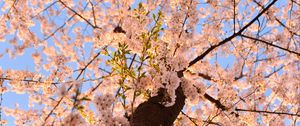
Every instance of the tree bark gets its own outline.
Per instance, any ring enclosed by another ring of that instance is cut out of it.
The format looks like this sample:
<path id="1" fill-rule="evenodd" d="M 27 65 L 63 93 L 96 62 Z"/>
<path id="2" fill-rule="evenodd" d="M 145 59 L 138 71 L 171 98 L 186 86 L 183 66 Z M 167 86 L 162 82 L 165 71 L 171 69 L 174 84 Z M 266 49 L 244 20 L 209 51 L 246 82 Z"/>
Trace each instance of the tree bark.
<path id="1" fill-rule="evenodd" d="M 160 103 L 163 101 L 164 95 L 162 91 L 159 91 L 157 96 L 152 97 L 148 99 L 149 100 L 145 102 L 140 104 L 131 116 L 130 123 L 131 126 L 172 126 L 177 117 L 183 108 L 185 104 L 185 96 L 182 89 L 181 84 L 180 84 L 176 90 L 175 94 L 176 94 L 175 104 L 173 106 L 167 107 L 166 107 Z M 164 89 L 159 89 L 162 90 Z"/>

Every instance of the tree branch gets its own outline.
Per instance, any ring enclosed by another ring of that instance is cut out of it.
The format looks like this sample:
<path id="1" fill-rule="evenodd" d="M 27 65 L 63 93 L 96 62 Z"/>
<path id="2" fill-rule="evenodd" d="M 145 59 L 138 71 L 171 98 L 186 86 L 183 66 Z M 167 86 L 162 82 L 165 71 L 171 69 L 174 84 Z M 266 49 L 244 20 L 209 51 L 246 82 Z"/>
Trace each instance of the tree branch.
<path id="1" fill-rule="evenodd" d="M 37 15 L 32 16 L 32 18 L 36 17 L 37 16 L 41 13 L 45 11 L 56 4 L 58 1 L 55 1 L 48 6 L 36 14 Z"/>
<path id="2" fill-rule="evenodd" d="M 185 116 L 196 126 L 198 126 L 195 120 L 196 120 L 196 119 L 189 116 L 185 113 L 182 111 L 180 112 Z"/>
<path id="3" fill-rule="evenodd" d="M 234 5 L 232 6 L 234 6 L 233 11 L 234 15 L 233 13 L 233 28 L 234 26 L 233 30 L 234 28 L 234 34 L 236 30 L 236 25 L 235 27 L 236 23 L 236 20 L 235 22 L 236 18 L 236 4 L 235 0 L 233 0 Z"/>
<path id="4" fill-rule="evenodd" d="M 280 112 L 273 111 L 275 112 L 270 111 L 266 111 L 256 110 L 252 110 L 242 109 L 236 108 L 235 111 L 242 111 L 246 112 L 261 113 L 273 114 L 284 115 L 296 116 L 300 117 L 300 114 L 294 113 Z"/>
<path id="5" fill-rule="evenodd" d="M 73 19 L 76 14 L 75 12 L 73 15 L 64 22 L 64 24 L 63 24 L 55 30 L 53 31 L 55 32 L 53 32 L 42 40 L 42 41 L 46 41 L 47 40 L 51 37 L 57 32 L 65 26 L 67 22 L 68 22 Z M 84 11 L 86 9 L 88 4 L 86 4 L 84 8 Z M 56 2 L 58 2 L 57 0 Z"/>
<path id="6" fill-rule="evenodd" d="M 94 26 L 97 26 L 95 12 L 94 5 L 91 0 L 89 0 L 90 5 L 91 3 L 93 17 L 94 19 Z"/>
<path id="7" fill-rule="evenodd" d="M 212 51 L 216 48 L 230 41 L 237 36 L 241 35 L 243 31 L 244 31 L 250 26 L 263 14 L 273 5 L 274 5 L 277 0 L 274 0 L 265 8 L 255 17 L 246 25 L 240 30 L 236 33 L 235 33 L 222 41 L 217 44 L 212 46 L 209 48 L 203 53 L 190 62 L 188 67 L 190 67 L 196 63 L 201 60 Z"/>
<path id="8" fill-rule="evenodd" d="M 212 97 L 206 93 L 204 94 L 204 98 L 205 98 L 211 102 L 214 103 L 216 107 L 224 111 L 224 110 L 228 109 L 219 101 L 221 100 L 217 100 Z"/>
<path id="9" fill-rule="evenodd" d="M 245 35 L 241 34 L 240 36 L 250 39 L 260 42 L 261 42 L 270 46 L 281 49 L 282 50 L 287 51 L 287 52 L 295 54 L 300 56 L 300 53 L 298 52 L 293 51 L 279 46 L 271 43 L 264 40 L 260 39 Z"/>
<path id="10" fill-rule="evenodd" d="M 82 19 L 93 28 L 95 29 L 100 27 L 97 27 L 99 26 L 94 25 L 88 20 L 80 14 L 68 6 L 61 0 L 59 0 L 60 3 L 68 9 L 78 16 Z"/>
<path id="11" fill-rule="evenodd" d="M 99 51 L 85 66 L 86 67 L 82 68 L 80 72 L 76 78 L 77 81 L 82 74 L 84 70 L 85 71 L 90 64 L 102 53 Z M 64 97 L 63 95 L 54 107 L 53 107 L 44 120 L 44 122 L 42 126 L 43 126 L 47 123 L 46 122 L 50 116 L 54 111 L 60 104 Z M 70 89 L 75 85 L 73 83 L 67 90 L 67 92 L 71 90 Z M 78 95 L 77 94 L 75 99 L 76 100 Z M 100 82 L 99 86 L 101 84 Z"/>
<path id="12" fill-rule="evenodd" d="M 36 83 L 47 83 L 45 82 L 40 80 L 26 79 L 22 79 L 20 80 L 16 80 L 18 81 L 22 82 L 20 81 L 31 83 L 29 82 Z M 14 79 L 6 77 L 0 77 L 0 80 L 5 80 L 9 81 L 14 80 Z M 56 82 L 52 82 L 51 84 L 55 85 L 60 83 Z"/>
<path id="13" fill-rule="evenodd" d="M 275 16 L 274 15 L 275 20 L 283 27 L 288 30 L 291 34 L 298 36 L 300 36 L 300 34 L 297 34 L 297 33 L 293 31 L 282 22 Z M 255 0 L 254 1 L 255 3 L 262 8 L 264 8 L 260 3 Z"/>
<path id="14" fill-rule="evenodd" d="M 0 121 L 2 122 L 2 109 L 3 105 L 2 107 L 3 97 L 3 93 L 4 89 L 3 88 L 3 84 L 4 80 L 0 78 L 0 90 L 1 88 L 0 95 Z M 0 75 L 0 77 L 2 76 L 4 75 Z M 2 126 L 2 124 L 1 122 L 1 126 Z"/>

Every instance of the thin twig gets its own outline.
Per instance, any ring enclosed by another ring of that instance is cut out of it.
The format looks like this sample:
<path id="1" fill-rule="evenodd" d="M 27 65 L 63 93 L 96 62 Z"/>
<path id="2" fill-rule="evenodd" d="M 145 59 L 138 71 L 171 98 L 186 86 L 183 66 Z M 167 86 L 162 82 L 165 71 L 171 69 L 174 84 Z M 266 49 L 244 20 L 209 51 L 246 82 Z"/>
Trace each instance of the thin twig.
<path id="1" fill-rule="evenodd" d="M 274 112 L 270 111 L 266 111 L 256 110 L 252 110 L 242 109 L 236 108 L 235 111 L 251 112 L 256 113 L 263 113 L 272 114 L 283 115 L 296 116 L 300 117 L 300 114 L 290 113 L 284 112 L 280 112 L 272 111 Z"/>
<path id="2" fill-rule="evenodd" d="M 41 13 L 45 11 L 57 3 L 59 1 L 55 1 L 48 6 L 36 14 L 37 15 L 32 16 L 32 18 L 33 18 L 37 16 Z"/>
<path id="3" fill-rule="evenodd" d="M 237 36 L 241 35 L 243 31 L 244 31 L 250 26 L 262 15 L 273 5 L 274 5 L 277 0 L 274 0 L 265 8 L 256 16 L 246 25 L 240 30 L 236 33 L 235 33 L 222 41 L 215 45 L 213 45 L 209 48 L 203 53 L 195 58 L 195 59 L 190 62 L 189 63 L 188 67 L 190 67 L 196 63 L 201 60 L 212 51 L 216 48 L 230 41 Z"/>
<path id="4" fill-rule="evenodd" d="M 84 68 L 82 68 L 80 72 L 76 78 L 77 81 L 82 74 L 84 70 L 85 71 L 90 64 L 101 54 L 100 52 L 96 54 L 92 59 L 93 60 L 91 60 L 86 64 Z M 53 112 L 60 104 L 64 97 L 63 95 L 58 102 L 48 114 L 46 117 L 44 121 L 43 126 L 45 125 L 47 120 Z M 75 85 L 73 84 L 68 88 L 67 92 L 71 90 L 70 89 Z M 76 97 L 75 99 L 77 99 Z"/>
<path id="5" fill-rule="evenodd" d="M 275 16 L 274 17 L 275 19 L 279 24 L 290 32 L 290 34 L 298 36 L 300 36 L 300 34 L 297 34 L 297 33 L 293 31 L 289 28 L 281 21 Z M 264 8 L 258 1 L 254 0 L 255 3 L 262 8 Z"/>
<path id="6" fill-rule="evenodd" d="M 198 126 L 195 120 L 196 119 L 189 116 L 185 113 L 182 111 L 180 112 L 185 116 L 196 126 Z"/>
<path id="7" fill-rule="evenodd" d="M 131 113 L 133 113 L 133 108 L 136 97 L 136 91 L 134 88 L 134 92 L 133 99 L 131 105 Z M 130 70 L 132 66 L 137 54 L 134 54 L 134 55 L 129 66 L 129 70 Z"/>
<path id="8" fill-rule="evenodd" d="M 233 27 L 234 31 L 235 34 L 236 29 L 236 25 L 235 27 L 236 21 L 235 22 L 236 18 L 236 10 L 235 12 L 236 8 L 236 4 L 235 0 L 233 0 L 234 5 L 232 6 L 234 6 L 233 11 L 233 25 L 234 29 Z"/>
<path id="9" fill-rule="evenodd" d="M 241 34 L 240 36 L 250 39 L 260 42 L 264 43 L 265 44 L 273 47 L 278 48 L 282 50 L 286 51 L 290 53 L 292 53 L 300 56 L 300 53 L 298 52 L 293 51 L 282 47 L 271 43 L 272 42 L 268 42 L 264 40 L 260 39 L 245 35 Z"/>
<path id="10" fill-rule="evenodd" d="M 10 12 L 12 8 L 16 9 L 17 12 L 17 9 L 15 8 L 15 4 L 17 4 L 18 0 L 14 0 L 13 3 L 9 9 L 7 13 L 7 17 L 10 18 L 9 15 Z"/>
<path id="11" fill-rule="evenodd" d="M 42 41 L 46 41 L 47 40 L 51 37 L 66 25 L 67 23 L 68 22 L 73 19 L 76 14 L 75 12 L 73 15 L 64 22 L 64 24 L 63 24 L 52 32 L 52 33 L 43 39 Z M 85 5 L 83 10 L 85 10 L 86 9 L 88 4 Z"/>
<path id="12" fill-rule="evenodd" d="M 91 0 L 89 0 L 90 5 L 91 3 L 93 17 L 94 19 L 94 26 L 98 27 L 97 26 L 95 13 L 94 5 Z"/>
<path id="13" fill-rule="evenodd" d="M 279 71 L 284 68 L 284 65 L 282 65 L 282 66 L 277 69 L 276 69 L 272 72 L 264 77 L 264 78 L 268 78 Z"/>
<path id="14" fill-rule="evenodd" d="M 178 38 L 180 38 L 184 30 L 184 27 L 186 23 L 189 16 L 189 12 L 191 12 L 189 10 L 191 5 L 192 5 L 193 0 L 190 0 L 190 6 L 188 6 L 187 12 L 186 12 L 184 20 L 182 24 L 181 30 L 179 34 Z"/>
<path id="15" fill-rule="evenodd" d="M 3 97 L 3 93 L 4 89 L 3 88 L 3 84 L 4 80 L 0 78 L 0 91 L 1 89 L 0 94 L 0 126 L 2 126 L 2 122 L 1 124 L 2 120 L 2 107 Z M 0 76 L 2 76 L 1 74 Z"/>
<path id="16" fill-rule="evenodd" d="M 17 81 L 21 81 L 19 82 L 25 81 L 23 82 L 28 82 L 31 83 L 29 82 L 36 83 L 47 83 L 47 82 L 39 80 L 28 79 L 24 79 L 16 80 L 11 78 L 5 77 L 0 77 L 0 81 L 2 78 L 2 80 L 13 81 L 11 80 Z M 50 83 L 54 85 L 59 84 L 58 82 L 52 82 Z"/>
<path id="17" fill-rule="evenodd" d="M 68 6 L 61 0 L 58 1 L 64 6 L 75 14 L 83 20 L 93 28 L 95 29 L 100 27 L 94 25 L 88 20 L 80 14 L 73 9 Z"/>

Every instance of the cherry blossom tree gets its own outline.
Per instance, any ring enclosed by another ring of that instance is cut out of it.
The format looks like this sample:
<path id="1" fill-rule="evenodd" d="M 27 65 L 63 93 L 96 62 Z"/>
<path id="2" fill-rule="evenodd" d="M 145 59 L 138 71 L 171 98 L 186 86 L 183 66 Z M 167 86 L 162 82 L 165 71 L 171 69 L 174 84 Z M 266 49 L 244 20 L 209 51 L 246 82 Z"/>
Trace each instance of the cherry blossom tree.
<path id="1" fill-rule="evenodd" d="M 36 69 L 30 70 L 0 69 L 1 96 L 7 92 L 25 93 L 29 94 L 29 110 L 24 110 L 7 106 L 1 106 L 2 114 L 14 117 L 16 125 L 125 125 L 140 126 L 203 125 L 299 125 L 300 105 L 300 0 L 161 0 L 134 1 L 130 0 L 5 0 L 0 3 L 1 10 L 0 17 L 0 41 L 11 45 L 0 53 L 0 63 L 2 56 L 9 55 L 13 60 L 29 52 Z M 1 124 L 5 124 L 7 120 L 1 119 Z M 8 99 L 1 99 L 1 103 Z"/>

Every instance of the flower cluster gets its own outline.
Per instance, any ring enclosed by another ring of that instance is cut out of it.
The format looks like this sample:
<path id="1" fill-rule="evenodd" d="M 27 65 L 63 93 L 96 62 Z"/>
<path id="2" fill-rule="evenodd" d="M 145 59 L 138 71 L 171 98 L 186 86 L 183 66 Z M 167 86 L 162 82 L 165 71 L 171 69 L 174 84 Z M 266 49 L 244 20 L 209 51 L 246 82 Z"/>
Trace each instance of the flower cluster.
<path id="1" fill-rule="evenodd" d="M 114 101 L 114 97 L 112 95 L 108 94 L 104 94 L 104 95 L 97 96 L 94 98 L 94 102 L 95 106 L 100 113 L 103 111 L 108 110 L 110 108 Z"/>
<path id="2" fill-rule="evenodd" d="M 66 117 L 64 118 L 63 123 L 64 126 L 84 126 L 88 124 L 86 122 L 79 113 L 72 113 L 70 114 Z"/>
<path id="3" fill-rule="evenodd" d="M 112 112 L 111 114 L 111 109 L 110 109 L 114 101 L 114 97 L 110 94 L 103 94 L 105 95 L 96 96 L 94 99 L 94 104 L 96 108 L 97 109 L 99 114 L 98 119 L 99 121 L 96 123 L 99 125 L 128 125 L 128 121 L 123 117 L 119 115 L 113 116 Z"/>

